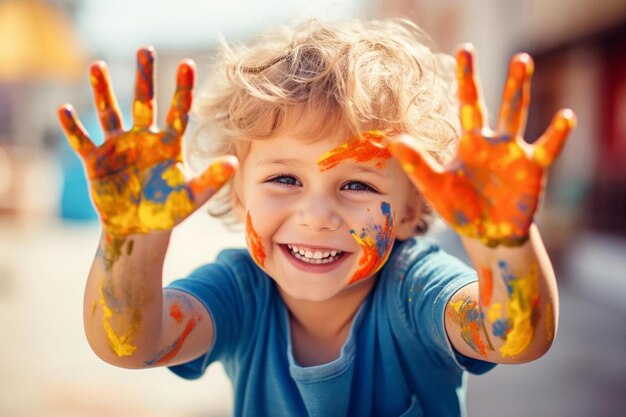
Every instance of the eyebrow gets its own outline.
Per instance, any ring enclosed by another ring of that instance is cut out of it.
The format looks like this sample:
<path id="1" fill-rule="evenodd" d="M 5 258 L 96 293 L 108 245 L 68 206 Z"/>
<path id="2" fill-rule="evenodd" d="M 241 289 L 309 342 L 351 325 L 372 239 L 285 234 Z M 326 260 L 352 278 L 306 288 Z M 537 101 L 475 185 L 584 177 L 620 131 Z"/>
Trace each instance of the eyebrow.
<path id="1" fill-rule="evenodd" d="M 361 173 L 372 174 L 378 176 L 382 178 L 389 178 L 390 175 L 379 168 L 363 164 L 357 164 L 351 161 L 343 161 L 341 165 L 352 165 L 351 169 L 352 169 L 357 173 Z M 262 159 L 256 162 L 255 166 L 260 166 L 266 164 L 275 164 L 289 166 L 298 166 L 303 162 L 294 158 L 265 158 L 267 159 Z"/>
<path id="2" fill-rule="evenodd" d="M 297 164 L 301 162 L 296 159 L 290 158 L 280 158 L 276 159 L 272 158 L 267 158 L 265 159 L 260 159 L 262 160 L 257 161 L 255 165 L 258 166 L 265 164 L 273 164 L 288 165 L 292 165 Z"/>

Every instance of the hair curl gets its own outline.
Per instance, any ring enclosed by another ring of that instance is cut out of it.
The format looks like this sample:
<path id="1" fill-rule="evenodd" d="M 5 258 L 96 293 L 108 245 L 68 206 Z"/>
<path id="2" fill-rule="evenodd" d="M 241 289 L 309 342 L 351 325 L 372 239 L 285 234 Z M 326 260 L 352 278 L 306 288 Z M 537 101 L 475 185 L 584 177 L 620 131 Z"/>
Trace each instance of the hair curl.
<path id="1" fill-rule="evenodd" d="M 216 155 L 233 154 L 244 159 L 251 140 L 262 140 L 281 133 L 290 117 L 304 109 L 321 116 L 325 122 L 302 127 L 301 134 L 320 138 L 332 133 L 352 137 L 372 128 L 406 133 L 416 138 L 424 150 L 445 164 L 457 140 L 459 131 L 454 60 L 451 56 L 435 52 L 430 38 L 414 23 L 401 19 L 365 21 L 353 20 L 325 23 L 312 19 L 292 27 L 280 26 L 262 33 L 254 44 L 229 46 L 224 42 L 210 70 L 208 83 L 197 94 L 192 112 L 198 126 L 189 148 L 192 153 Z M 212 199 L 211 214 L 221 216 L 231 212 L 229 185 Z M 423 233 L 428 229 L 428 220 L 424 215 L 416 232 Z M 422 213 L 431 212 L 422 200 Z"/>

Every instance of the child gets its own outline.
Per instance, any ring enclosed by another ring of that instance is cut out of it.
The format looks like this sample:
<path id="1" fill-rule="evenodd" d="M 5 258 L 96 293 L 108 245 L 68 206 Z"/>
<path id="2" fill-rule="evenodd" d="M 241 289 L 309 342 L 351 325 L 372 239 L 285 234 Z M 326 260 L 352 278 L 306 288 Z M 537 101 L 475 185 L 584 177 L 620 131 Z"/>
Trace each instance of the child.
<path id="1" fill-rule="evenodd" d="M 295 28 L 271 30 L 250 47 L 224 48 L 194 111 L 219 156 L 200 177 L 186 178 L 182 165 L 181 142 L 191 104 L 194 65 L 184 60 L 178 69 L 176 93 L 163 132 L 154 127 L 153 78 L 154 50 L 139 50 L 132 129 L 123 131 L 104 62 L 96 62 L 90 69 L 96 104 L 105 134 L 105 144 L 95 148 L 69 106 L 60 107 L 59 116 L 72 146 L 83 159 L 104 231 L 88 280 L 84 304 L 84 325 L 91 348 L 105 361 L 128 369 L 167 366 L 184 378 L 198 378 L 213 361 L 222 362 L 235 390 L 235 415 L 300 416 L 464 416 L 465 370 L 480 375 L 499 363 L 524 363 L 545 354 L 555 335 L 559 312 L 555 276 L 533 220 L 547 170 L 575 122 L 571 110 L 560 111 L 545 134 L 534 146 L 522 140 L 533 64 L 529 56 L 520 53 L 512 59 L 496 131 L 488 130 L 475 76 L 472 46 L 463 46 L 456 55 L 460 124 L 458 128 L 453 58 L 432 52 L 427 37 L 407 21 L 343 22 L 331 25 L 311 21 Z M 172 229 L 203 204 L 232 177 L 220 200 L 245 225 L 248 250 L 224 250 L 215 261 L 162 289 L 162 266 Z M 478 274 L 438 248 L 433 241 L 417 236 L 427 230 L 427 202 L 459 233 Z"/>

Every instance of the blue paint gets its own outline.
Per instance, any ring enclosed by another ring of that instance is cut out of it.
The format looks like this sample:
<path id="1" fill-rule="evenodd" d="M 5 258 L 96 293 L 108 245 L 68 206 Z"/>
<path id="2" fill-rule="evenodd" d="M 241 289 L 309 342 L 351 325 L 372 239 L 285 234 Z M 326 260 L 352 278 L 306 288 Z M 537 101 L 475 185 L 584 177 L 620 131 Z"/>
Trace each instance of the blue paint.
<path id="1" fill-rule="evenodd" d="M 104 127 L 105 132 L 113 132 L 121 129 L 120 122 L 119 118 L 116 112 L 113 108 L 107 108 L 101 112 L 101 116 L 103 121 Z"/>
<path id="2" fill-rule="evenodd" d="M 493 324 L 492 330 L 494 335 L 502 338 L 506 338 L 506 336 L 508 333 L 510 329 L 509 323 L 507 319 L 500 319 L 496 321 Z"/>
<path id="3" fill-rule="evenodd" d="M 469 222 L 468 218 L 466 217 L 464 213 L 459 211 L 455 211 L 454 214 L 454 223 L 461 226 L 468 224 Z"/>
<path id="4" fill-rule="evenodd" d="M 501 271 L 501 275 L 507 288 L 507 291 L 510 298 L 512 296 L 513 290 L 512 282 L 518 278 L 512 273 L 508 271 L 508 266 L 505 261 L 501 260 L 498 264 Z"/>
<path id="5" fill-rule="evenodd" d="M 141 81 L 138 85 L 136 92 L 136 98 L 141 101 L 146 102 L 152 99 L 154 94 L 153 91 L 153 83 L 150 77 L 151 73 L 146 71 L 148 68 L 152 68 L 153 64 L 153 56 L 149 54 L 143 54 L 147 55 L 148 61 L 145 65 L 142 65 L 142 61 L 140 57 L 137 58 L 137 73 L 140 77 Z M 147 89 L 142 88 L 143 86 L 147 86 Z"/>
<path id="6" fill-rule="evenodd" d="M 383 201 L 381 204 L 381 210 L 382 214 L 386 217 L 387 221 L 384 223 L 389 225 L 389 229 L 384 231 L 384 226 L 377 225 L 373 228 L 377 231 L 376 240 L 377 250 L 379 257 L 382 257 L 386 252 L 390 246 L 392 237 L 390 232 L 393 228 L 393 217 L 391 211 L 391 205 L 387 202 Z"/>
<path id="7" fill-rule="evenodd" d="M 173 343 L 172 343 L 157 353 L 149 359 L 143 363 L 146 365 L 153 365 L 159 362 L 160 361 L 167 355 L 176 348 L 181 341 L 182 337 L 183 336 L 178 336 Z"/>
<path id="8" fill-rule="evenodd" d="M 190 200 L 193 198 L 189 189 L 185 184 L 181 184 L 175 187 L 171 187 L 164 178 L 164 173 L 175 163 L 172 161 L 165 161 L 156 165 L 147 172 L 146 180 L 143 186 L 143 198 L 148 201 L 161 204 L 165 203 L 172 192 L 183 190 L 188 193 Z"/>
<path id="9" fill-rule="evenodd" d="M 511 140 L 511 136 L 507 134 L 501 134 L 499 135 L 492 136 L 484 135 L 484 136 L 486 140 L 489 144 L 500 144 L 509 142 Z"/>

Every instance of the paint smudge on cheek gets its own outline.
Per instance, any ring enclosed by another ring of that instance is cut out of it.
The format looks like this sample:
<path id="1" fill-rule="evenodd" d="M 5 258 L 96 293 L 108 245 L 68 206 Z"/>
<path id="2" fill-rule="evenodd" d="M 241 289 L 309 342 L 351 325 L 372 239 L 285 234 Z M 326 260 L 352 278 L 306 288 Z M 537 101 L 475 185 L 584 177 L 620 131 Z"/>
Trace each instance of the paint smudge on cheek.
<path id="1" fill-rule="evenodd" d="M 111 349 L 117 356 L 122 357 L 131 356 L 137 348 L 133 343 L 141 328 L 142 322 L 142 316 L 141 309 L 137 308 L 132 308 L 127 311 L 122 311 L 121 304 L 115 297 L 113 289 L 108 286 L 106 288 L 103 280 L 100 287 L 100 291 L 101 297 L 100 302 L 103 312 L 103 328 L 107 337 L 108 344 Z"/>
<path id="2" fill-rule="evenodd" d="M 246 236 L 248 244 L 249 249 L 251 253 L 253 260 L 261 267 L 263 267 L 266 256 L 265 250 L 263 246 L 261 238 L 253 227 L 251 217 L 249 211 L 246 216 Z"/>
<path id="3" fill-rule="evenodd" d="M 510 273 L 507 263 L 502 260 L 499 265 L 508 292 L 509 298 L 506 304 L 506 313 L 508 320 L 508 325 L 509 329 L 506 333 L 506 340 L 504 345 L 499 349 L 503 356 L 513 357 L 519 355 L 527 349 L 533 338 L 535 330 L 539 320 L 539 291 L 538 287 L 539 279 L 538 266 L 534 263 L 526 275 Z"/>
<path id="4" fill-rule="evenodd" d="M 449 306 L 448 315 L 453 322 L 459 325 L 461 332 L 461 336 L 470 348 L 482 356 L 486 357 L 487 353 L 487 347 L 485 343 L 481 338 L 479 330 L 482 326 L 482 320 L 480 311 L 478 307 L 478 302 L 470 297 L 466 297 L 455 301 L 450 301 Z"/>
<path id="5" fill-rule="evenodd" d="M 378 159 L 376 166 L 379 168 L 384 168 L 386 160 L 392 157 L 389 151 L 388 151 L 384 142 L 386 135 L 385 131 L 375 130 L 363 132 L 359 137 L 354 138 L 343 144 L 327 152 L 320 157 L 317 162 L 320 171 L 325 171 L 333 168 L 345 160 L 350 159 L 360 162 L 367 162 Z"/>
<path id="6" fill-rule="evenodd" d="M 385 225 L 375 225 L 363 229 L 359 236 L 354 229 L 350 233 L 362 249 L 362 254 L 359 260 L 359 268 L 349 280 L 349 285 L 374 274 L 380 270 L 389 257 L 395 236 L 395 213 L 392 213 L 390 205 L 386 202 L 381 202 L 381 210 L 385 218 Z"/>

